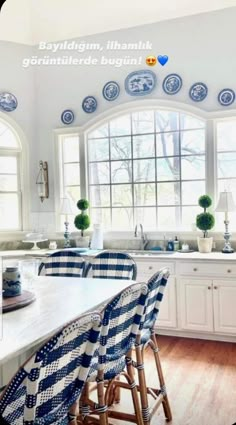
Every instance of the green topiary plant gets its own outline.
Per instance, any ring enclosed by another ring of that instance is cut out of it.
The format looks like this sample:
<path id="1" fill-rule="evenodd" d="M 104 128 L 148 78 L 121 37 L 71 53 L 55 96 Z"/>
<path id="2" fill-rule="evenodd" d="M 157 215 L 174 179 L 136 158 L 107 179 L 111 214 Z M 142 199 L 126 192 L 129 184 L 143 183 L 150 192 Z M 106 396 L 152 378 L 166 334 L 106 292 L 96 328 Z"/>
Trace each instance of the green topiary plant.
<path id="1" fill-rule="evenodd" d="M 83 238 L 84 234 L 84 231 L 89 228 L 90 224 L 90 219 L 88 215 L 89 214 L 85 214 L 85 210 L 87 210 L 89 206 L 89 202 L 85 199 L 81 199 L 77 202 L 77 206 L 80 211 L 81 209 L 81 213 L 76 216 L 74 220 L 74 224 L 77 229 L 81 230 L 81 235 Z"/>
<path id="2" fill-rule="evenodd" d="M 199 229 L 203 231 L 203 237 L 207 239 L 208 234 L 208 230 L 212 229 L 214 227 L 215 221 L 214 216 L 210 213 L 205 210 L 210 207 L 212 203 L 211 199 L 208 195 L 204 195 L 199 198 L 198 203 L 204 210 L 204 212 L 202 213 L 197 215 L 196 220 L 196 225 Z"/>

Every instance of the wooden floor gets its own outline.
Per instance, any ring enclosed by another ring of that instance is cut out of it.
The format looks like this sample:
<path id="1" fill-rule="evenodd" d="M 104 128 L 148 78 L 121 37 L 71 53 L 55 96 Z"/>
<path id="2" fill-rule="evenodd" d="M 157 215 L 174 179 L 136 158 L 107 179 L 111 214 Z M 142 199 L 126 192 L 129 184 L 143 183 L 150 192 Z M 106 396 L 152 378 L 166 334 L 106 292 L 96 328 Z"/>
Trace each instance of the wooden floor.
<path id="1" fill-rule="evenodd" d="M 172 411 L 173 419 L 169 424 L 174 425 L 231 425 L 236 424 L 236 344 L 183 338 L 160 336 L 158 340 L 162 365 L 171 407 Z M 153 356 L 148 352 L 146 355 L 148 360 L 147 378 L 149 382 L 155 383 Z M 153 425 L 162 425 L 166 424 L 162 408 L 161 407 L 151 421 Z M 127 391 L 123 390 L 122 407 L 128 411 L 132 411 L 131 403 L 127 396 Z M 120 424 L 125 422 L 112 420 L 111 424 Z"/>

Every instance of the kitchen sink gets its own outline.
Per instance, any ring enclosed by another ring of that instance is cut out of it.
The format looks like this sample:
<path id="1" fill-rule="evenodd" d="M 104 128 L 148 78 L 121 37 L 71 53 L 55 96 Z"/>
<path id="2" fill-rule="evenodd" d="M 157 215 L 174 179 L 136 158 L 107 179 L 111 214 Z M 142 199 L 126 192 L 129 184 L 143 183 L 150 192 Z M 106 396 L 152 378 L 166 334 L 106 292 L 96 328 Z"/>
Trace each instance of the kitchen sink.
<path id="1" fill-rule="evenodd" d="M 133 251 L 129 252 L 128 250 L 129 255 L 134 256 L 139 256 L 152 257 L 164 255 L 173 255 L 174 253 L 174 251 L 166 251 L 162 250 L 158 251 L 147 251 L 139 250 L 141 251 L 136 250 L 138 251 Z"/>

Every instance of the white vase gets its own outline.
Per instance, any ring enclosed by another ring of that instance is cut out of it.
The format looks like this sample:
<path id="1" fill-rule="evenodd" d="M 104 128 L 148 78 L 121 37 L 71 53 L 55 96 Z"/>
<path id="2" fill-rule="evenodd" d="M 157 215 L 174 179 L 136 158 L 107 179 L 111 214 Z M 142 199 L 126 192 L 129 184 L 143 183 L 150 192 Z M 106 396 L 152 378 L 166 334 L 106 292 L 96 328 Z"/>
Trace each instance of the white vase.
<path id="1" fill-rule="evenodd" d="M 212 251 L 213 237 L 211 237 L 207 238 L 199 237 L 197 239 L 198 244 L 198 248 L 199 252 L 204 253 L 210 253 Z"/>
<path id="2" fill-rule="evenodd" d="M 85 248 L 89 247 L 89 245 L 90 237 L 88 236 L 77 236 L 76 235 L 75 240 L 76 247 L 80 247 L 82 248 L 87 247 Z"/>
<path id="3" fill-rule="evenodd" d="M 103 232 L 100 224 L 94 224 L 94 228 L 91 241 L 91 249 L 103 249 Z"/>

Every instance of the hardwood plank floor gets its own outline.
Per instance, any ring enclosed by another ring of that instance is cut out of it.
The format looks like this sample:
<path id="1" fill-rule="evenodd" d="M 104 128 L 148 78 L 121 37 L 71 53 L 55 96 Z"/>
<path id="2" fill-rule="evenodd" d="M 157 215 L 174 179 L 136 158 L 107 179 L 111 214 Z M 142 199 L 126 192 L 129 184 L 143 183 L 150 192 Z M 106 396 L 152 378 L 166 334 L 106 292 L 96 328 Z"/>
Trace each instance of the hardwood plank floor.
<path id="1" fill-rule="evenodd" d="M 170 423 L 172 425 L 232 425 L 236 423 L 236 344 L 221 342 L 162 336 L 158 336 L 158 343 L 160 350 L 160 356 L 172 411 L 173 419 Z M 153 356 L 150 352 L 146 352 L 146 357 L 148 366 L 147 371 L 147 381 L 155 387 L 155 380 Z M 152 420 L 152 425 L 162 425 L 166 424 L 162 407 L 158 409 Z M 127 395 L 127 391 L 123 390 L 121 399 L 122 409 L 132 412 L 131 401 Z M 123 423 L 119 421 L 109 420 L 112 424 L 117 425 Z"/>

